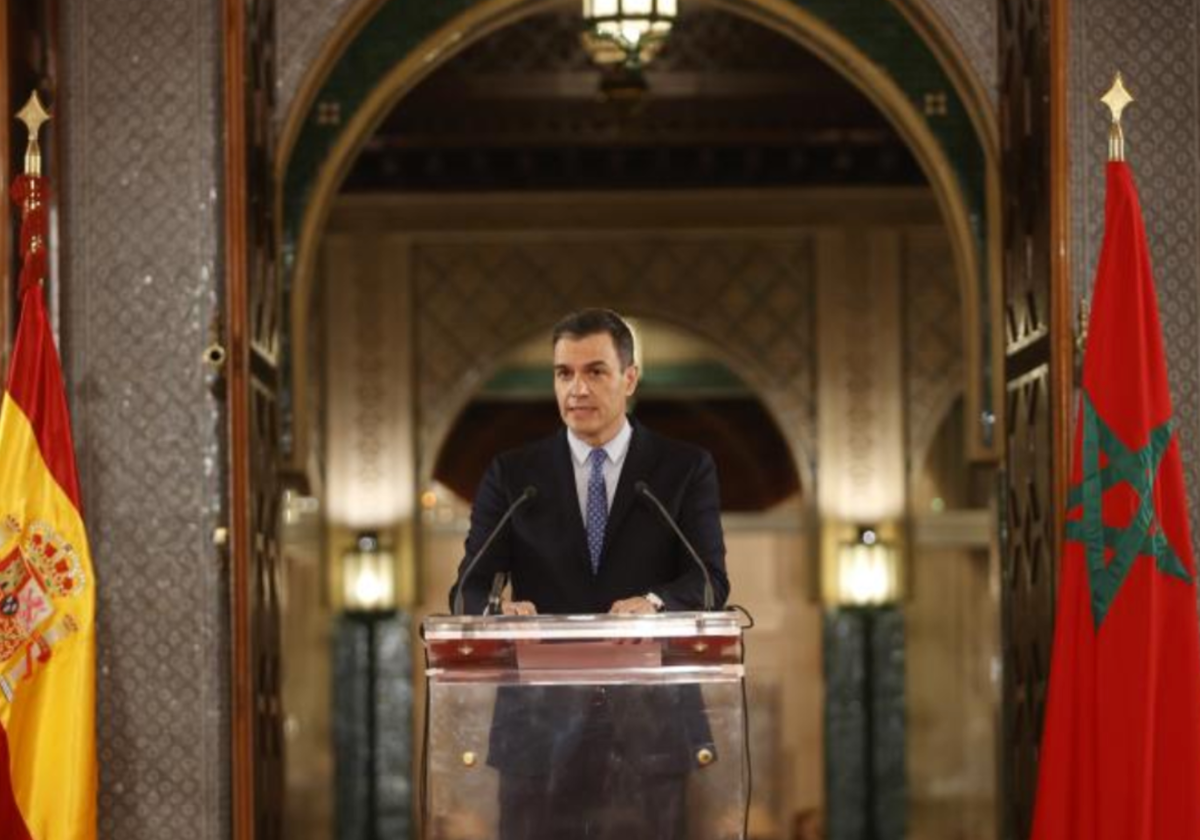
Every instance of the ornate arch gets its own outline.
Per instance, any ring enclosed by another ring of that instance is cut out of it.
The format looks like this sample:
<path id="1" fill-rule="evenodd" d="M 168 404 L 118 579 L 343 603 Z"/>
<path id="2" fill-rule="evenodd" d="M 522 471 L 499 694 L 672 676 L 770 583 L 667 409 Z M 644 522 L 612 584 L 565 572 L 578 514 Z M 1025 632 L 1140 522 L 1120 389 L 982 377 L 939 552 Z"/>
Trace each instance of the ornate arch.
<path id="1" fill-rule="evenodd" d="M 416 385 L 423 416 L 419 431 L 422 483 L 430 477 L 433 460 L 455 418 L 501 364 L 506 352 L 544 334 L 563 312 L 596 303 L 596 289 L 603 289 L 603 303 L 633 317 L 653 318 L 704 340 L 730 369 L 744 380 L 768 409 L 793 452 L 802 487 L 811 489 L 815 462 L 815 259 L 812 235 L 774 234 L 702 237 L 684 235 L 645 237 L 619 232 L 603 234 L 557 232 L 551 240 L 415 242 L 412 262 L 418 354 Z M 471 312 L 463 314 L 460 299 L 472 299 Z"/>
<path id="2" fill-rule="evenodd" d="M 759 22 L 795 40 L 834 66 L 887 116 L 910 145 L 930 181 L 950 233 L 963 302 L 968 417 L 977 419 L 967 440 L 972 457 L 995 457 L 1001 442 L 992 433 L 999 421 L 1001 379 L 993 374 L 1001 357 L 998 330 L 998 185 L 994 118 L 978 76 L 935 30 L 936 15 L 919 0 L 894 4 L 885 0 L 809 0 L 804 9 L 791 0 L 708 0 L 708 4 Z M 325 51 L 328 64 L 315 66 L 284 128 L 278 176 L 291 346 L 302 348 L 320 239 L 333 200 L 354 158 L 378 124 L 414 85 L 469 44 L 519 19 L 557 6 L 561 0 L 462 0 L 431 5 L 391 0 L 366 0 L 352 9 Z M 303 403 L 305 379 L 295 368 L 290 373 L 294 405 Z M 304 428 L 295 415 L 293 452 L 303 452 Z M 381 38 L 391 49 L 379 50 Z"/>

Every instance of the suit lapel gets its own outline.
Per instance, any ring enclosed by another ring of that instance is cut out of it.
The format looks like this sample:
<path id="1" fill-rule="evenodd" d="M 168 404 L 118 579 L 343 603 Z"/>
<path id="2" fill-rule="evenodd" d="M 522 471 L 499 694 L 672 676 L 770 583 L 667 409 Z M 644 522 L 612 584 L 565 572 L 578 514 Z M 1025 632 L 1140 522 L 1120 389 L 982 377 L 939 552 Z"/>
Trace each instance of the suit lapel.
<path id="1" fill-rule="evenodd" d="M 558 487 L 558 495 L 567 509 L 565 514 L 568 530 L 576 536 L 572 541 L 576 560 L 572 561 L 582 565 L 591 576 L 591 566 L 587 546 L 586 532 L 579 503 L 579 497 L 575 479 L 574 466 L 571 452 L 564 428 L 557 437 L 553 454 L 554 470 Z"/>
<path id="2" fill-rule="evenodd" d="M 620 475 L 613 503 L 606 526 L 604 545 L 602 551 L 600 569 L 604 570 L 614 536 L 636 501 L 636 485 L 648 477 L 658 455 L 658 450 L 654 443 L 653 435 L 640 425 L 634 423 L 634 430 Z"/>

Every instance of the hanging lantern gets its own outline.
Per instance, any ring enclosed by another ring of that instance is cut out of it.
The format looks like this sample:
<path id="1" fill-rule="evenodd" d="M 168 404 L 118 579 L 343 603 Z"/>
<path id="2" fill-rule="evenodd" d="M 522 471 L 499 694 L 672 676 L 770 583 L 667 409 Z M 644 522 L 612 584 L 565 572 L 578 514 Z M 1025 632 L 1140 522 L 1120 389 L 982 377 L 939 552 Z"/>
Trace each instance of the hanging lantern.
<path id="1" fill-rule="evenodd" d="M 631 68 L 637 68 L 651 61 L 661 48 L 673 25 L 678 13 L 677 0 L 583 0 L 583 13 L 585 29 L 581 39 L 592 60 L 601 65 L 624 65 Z"/>

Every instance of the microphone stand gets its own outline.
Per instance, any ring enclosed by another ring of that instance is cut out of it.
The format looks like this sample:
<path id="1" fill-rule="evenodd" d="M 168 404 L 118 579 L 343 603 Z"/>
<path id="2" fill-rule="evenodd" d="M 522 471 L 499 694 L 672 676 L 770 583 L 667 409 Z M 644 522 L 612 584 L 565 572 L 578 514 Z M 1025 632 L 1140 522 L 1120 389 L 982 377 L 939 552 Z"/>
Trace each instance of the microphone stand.
<path id="1" fill-rule="evenodd" d="M 456 582 L 452 614 L 458 616 L 463 614 L 464 602 L 463 585 L 482 557 L 490 547 L 505 525 L 513 515 L 522 505 L 536 497 L 538 489 L 532 485 L 525 488 L 521 495 L 514 500 L 494 527 L 482 546 L 463 567 Z"/>
<path id="2" fill-rule="evenodd" d="M 701 570 L 704 580 L 704 610 L 708 612 L 713 610 L 715 599 L 709 570 L 697 552 L 663 504 L 644 481 L 639 481 L 635 486 L 636 491 L 652 503 L 663 519 L 678 537 L 684 546 L 691 558 Z"/>

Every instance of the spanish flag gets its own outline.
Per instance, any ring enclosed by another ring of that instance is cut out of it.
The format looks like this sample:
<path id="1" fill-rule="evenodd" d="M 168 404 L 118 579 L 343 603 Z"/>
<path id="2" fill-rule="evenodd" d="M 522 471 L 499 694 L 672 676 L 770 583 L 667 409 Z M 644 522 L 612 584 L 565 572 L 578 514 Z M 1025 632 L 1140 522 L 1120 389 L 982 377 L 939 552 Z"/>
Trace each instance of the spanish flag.
<path id="1" fill-rule="evenodd" d="M 20 284 L 20 318 L 0 414 L 0 840 L 95 840 L 96 818 L 94 577 L 80 506 L 80 493 L 60 365 L 44 303 L 46 186 L 42 177 L 22 176 L 13 185 L 13 197 L 23 208 L 21 247 L 24 262 Z"/>

